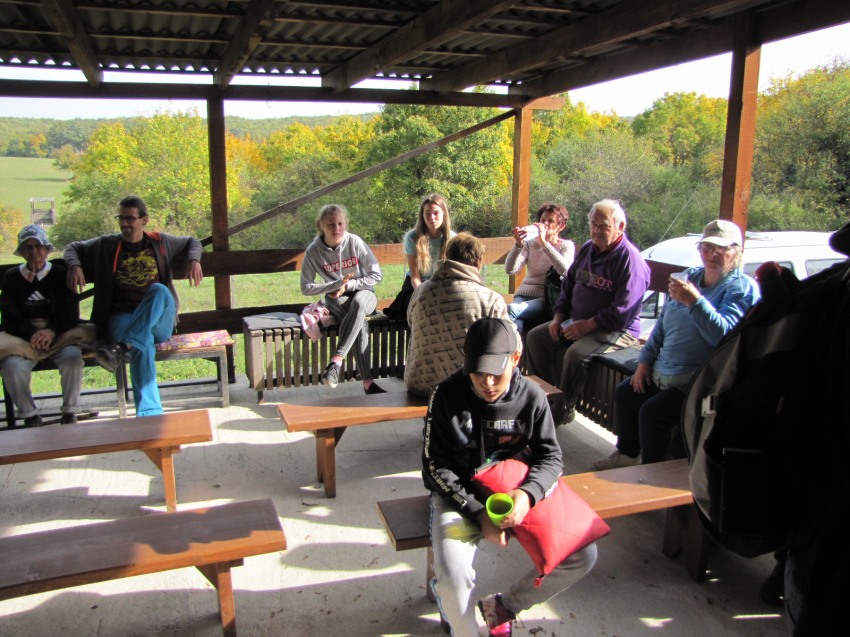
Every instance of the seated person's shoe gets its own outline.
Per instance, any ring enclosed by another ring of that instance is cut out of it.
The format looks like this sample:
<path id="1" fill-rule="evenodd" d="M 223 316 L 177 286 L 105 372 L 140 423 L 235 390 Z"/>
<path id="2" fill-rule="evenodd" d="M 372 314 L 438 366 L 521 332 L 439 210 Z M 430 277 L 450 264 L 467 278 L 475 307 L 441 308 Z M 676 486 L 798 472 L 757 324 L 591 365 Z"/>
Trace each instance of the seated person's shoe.
<path id="1" fill-rule="evenodd" d="M 326 369 L 323 375 L 322 379 L 322 383 L 332 388 L 338 387 L 340 366 L 332 362 Z"/>
<path id="2" fill-rule="evenodd" d="M 40 415 L 36 414 L 25 419 L 23 426 L 24 428 L 39 427 L 43 426 L 44 424 L 43 420 Z"/>
<path id="3" fill-rule="evenodd" d="M 600 471 L 624 467 L 634 466 L 640 463 L 640 455 L 634 458 L 622 454 L 618 449 L 607 458 L 597 461 L 593 463 L 594 470 Z"/>
<path id="4" fill-rule="evenodd" d="M 384 389 L 380 387 L 377 383 L 373 381 L 370 385 L 368 389 L 364 389 L 365 394 L 368 395 L 387 393 Z"/>
<path id="5" fill-rule="evenodd" d="M 503 603 L 501 594 L 496 594 L 487 597 L 479 601 L 478 606 L 483 618 L 487 624 L 489 637 L 511 637 L 513 620 L 516 620 L 516 615 L 505 607 Z"/>
<path id="6" fill-rule="evenodd" d="M 557 423 L 557 426 L 563 426 L 567 425 L 571 423 L 575 420 L 576 416 L 576 410 L 572 409 L 564 414 L 561 418 Z"/>
<path id="7" fill-rule="evenodd" d="M 127 350 L 123 344 L 109 344 L 97 349 L 95 353 L 95 360 L 100 366 L 113 375 Z"/>
<path id="8" fill-rule="evenodd" d="M 773 570 L 761 586 L 759 593 L 760 599 L 771 606 L 780 607 L 784 606 L 784 577 L 785 563 L 778 560 Z"/>
<path id="9" fill-rule="evenodd" d="M 77 421 L 77 414 L 73 413 L 63 413 L 60 420 L 60 425 L 64 425 L 78 422 Z"/>

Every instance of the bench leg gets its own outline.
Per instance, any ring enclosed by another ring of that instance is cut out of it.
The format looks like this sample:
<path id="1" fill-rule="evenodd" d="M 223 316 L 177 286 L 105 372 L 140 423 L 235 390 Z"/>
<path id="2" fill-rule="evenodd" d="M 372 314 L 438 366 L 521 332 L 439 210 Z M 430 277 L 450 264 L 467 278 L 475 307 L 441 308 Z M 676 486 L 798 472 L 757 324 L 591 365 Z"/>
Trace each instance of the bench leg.
<path id="1" fill-rule="evenodd" d="M 710 541 L 698 518 L 695 504 L 691 504 L 668 509 L 667 513 L 663 546 L 663 554 L 674 560 L 683 551 L 688 575 L 696 582 L 703 582 L 705 578 Z"/>
<path id="2" fill-rule="evenodd" d="M 142 450 L 163 473 L 165 497 L 168 512 L 175 512 L 177 503 L 176 492 L 176 482 L 173 461 L 173 453 L 180 453 L 180 446 L 170 447 L 147 449 Z"/>
<path id="3" fill-rule="evenodd" d="M 244 564 L 242 559 L 233 561 L 197 566 L 198 570 L 204 575 L 217 590 L 219 607 L 224 637 L 236 637 L 235 606 L 233 596 L 231 573 L 230 568 Z"/>
<path id="4" fill-rule="evenodd" d="M 127 381 L 126 374 L 126 369 L 123 362 L 119 362 L 115 369 L 116 388 L 118 407 L 118 412 L 119 418 L 126 418 Z"/>
<path id="5" fill-rule="evenodd" d="M 326 496 L 333 499 L 336 495 L 336 482 L 335 449 L 345 430 L 345 426 L 334 429 L 322 429 L 316 430 L 317 473 L 318 481 L 323 482 Z"/>
<path id="6" fill-rule="evenodd" d="M 437 601 L 436 596 L 430 585 L 431 581 L 435 578 L 434 565 L 434 555 L 432 546 L 427 546 L 426 567 L 426 595 L 428 600 L 433 603 Z M 441 619 L 442 621 L 442 614 Z"/>

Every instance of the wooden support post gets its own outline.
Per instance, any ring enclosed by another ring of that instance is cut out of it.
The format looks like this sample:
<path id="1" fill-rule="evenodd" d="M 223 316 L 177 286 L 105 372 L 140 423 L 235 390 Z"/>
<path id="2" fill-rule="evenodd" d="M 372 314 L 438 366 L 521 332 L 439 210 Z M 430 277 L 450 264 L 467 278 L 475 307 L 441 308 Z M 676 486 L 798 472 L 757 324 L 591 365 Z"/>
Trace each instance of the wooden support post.
<path id="1" fill-rule="evenodd" d="M 228 209 L 224 103 L 221 97 L 207 99 L 211 204 L 212 218 L 212 242 L 214 251 L 229 251 L 229 230 Z M 232 309 L 231 277 L 227 275 L 215 275 L 215 309 Z"/>
<path id="2" fill-rule="evenodd" d="M 528 214 L 531 164 L 532 128 L 533 112 L 531 108 L 516 109 L 514 140 L 513 176 L 512 197 L 511 227 L 523 226 L 528 224 Z M 523 271 L 509 277 L 509 293 L 513 294 L 525 278 Z"/>
<path id="3" fill-rule="evenodd" d="M 204 565 L 200 565 L 196 567 L 210 582 L 216 588 L 218 599 L 220 615 L 224 637 L 236 637 L 235 605 L 233 595 L 231 568 L 243 565 L 243 559 Z"/>
<path id="4" fill-rule="evenodd" d="M 721 193 L 720 218 L 734 221 L 745 233 L 747 226 L 747 217 L 749 201 L 756 117 L 757 96 L 761 46 L 757 41 L 755 33 L 755 17 L 751 12 L 738 17 L 735 27 L 724 159 Z"/>
<path id="5" fill-rule="evenodd" d="M 163 474 L 164 489 L 166 504 L 166 510 L 174 513 L 177 509 L 176 482 L 173 460 L 173 454 L 180 452 L 181 448 L 177 446 L 175 447 L 167 447 L 143 449 L 143 451 L 149 458 L 160 470 Z"/>

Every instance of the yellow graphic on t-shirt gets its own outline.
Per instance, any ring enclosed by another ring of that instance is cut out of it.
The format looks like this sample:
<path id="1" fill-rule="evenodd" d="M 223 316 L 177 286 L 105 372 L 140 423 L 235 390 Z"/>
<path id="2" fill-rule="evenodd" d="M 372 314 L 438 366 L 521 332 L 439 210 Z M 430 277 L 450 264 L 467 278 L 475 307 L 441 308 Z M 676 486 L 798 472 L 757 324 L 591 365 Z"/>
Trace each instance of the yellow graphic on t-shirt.
<path id="1" fill-rule="evenodd" d="M 156 260 L 154 257 L 143 252 L 134 257 L 130 256 L 122 261 L 116 273 L 116 282 L 120 285 L 138 287 L 144 287 L 154 280 L 158 274 L 158 269 Z"/>

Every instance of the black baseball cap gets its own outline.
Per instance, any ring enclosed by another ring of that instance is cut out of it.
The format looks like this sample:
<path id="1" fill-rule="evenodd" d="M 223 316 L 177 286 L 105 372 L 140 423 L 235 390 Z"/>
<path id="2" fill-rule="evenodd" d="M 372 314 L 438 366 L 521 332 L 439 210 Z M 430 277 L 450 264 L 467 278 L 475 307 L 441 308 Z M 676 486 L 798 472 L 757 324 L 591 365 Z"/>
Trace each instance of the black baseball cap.
<path id="1" fill-rule="evenodd" d="M 511 323 L 507 320 L 495 318 L 482 318 L 475 321 L 468 330 L 466 335 L 463 349 L 464 355 L 463 374 L 468 375 L 474 373 L 485 373 L 495 375 L 500 375 L 504 373 L 509 359 L 519 348 L 517 332 Z"/>

